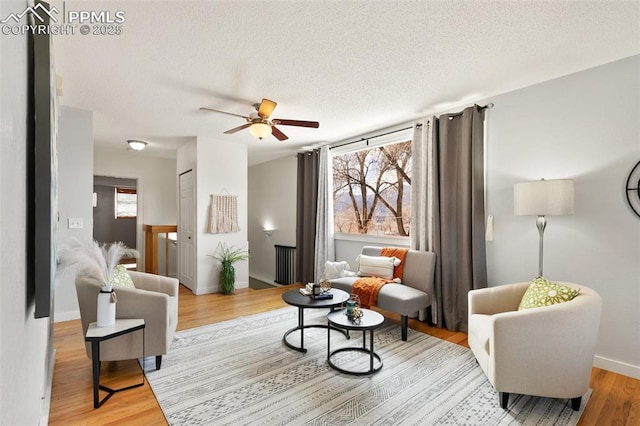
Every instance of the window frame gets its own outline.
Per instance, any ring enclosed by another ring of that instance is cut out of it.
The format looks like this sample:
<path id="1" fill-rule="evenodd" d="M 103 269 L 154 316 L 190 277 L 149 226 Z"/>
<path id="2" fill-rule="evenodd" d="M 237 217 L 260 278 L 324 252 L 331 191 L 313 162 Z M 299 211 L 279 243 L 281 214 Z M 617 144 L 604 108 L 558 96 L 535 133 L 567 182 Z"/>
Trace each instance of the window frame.
<path id="1" fill-rule="evenodd" d="M 114 189 L 114 213 L 115 219 L 137 219 L 138 213 L 138 193 L 136 188 L 115 186 Z M 119 210 L 118 208 L 119 204 L 118 195 L 120 194 L 132 194 L 136 196 L 136 211 L 135 215 L 131 216 L 127 216 L 119 215 Z"/>
<path id="2" fill-rule="evenodd" d="M 331 175 L 333 175 L 333 157 L 367 149 L 371 149 L 392 144 L 409 141 L 413 141 L 414 134 L 413 127 L 407 129 L 396 131 L 392 129 L 386 131 L 395 133 L 377 137 L 373 136 L 369 140 L 365 135 L 359 141 L 342 145 L 340 144 L 330 150 Z M 335 240 L 351 241 L 355 242 L 360 241 L 369 243 L 390 244 L 408 245 L 411 236 L 389 235 L 377 235 L 337 232 L 334 227 L 333 231 Z M 333 205 L 333 191 L 334 189 L 332 181 L 330 190 L 332 221 L 335 214 L 335 209 Z M 385 134 L 385 131 L 380 132 Z"/>

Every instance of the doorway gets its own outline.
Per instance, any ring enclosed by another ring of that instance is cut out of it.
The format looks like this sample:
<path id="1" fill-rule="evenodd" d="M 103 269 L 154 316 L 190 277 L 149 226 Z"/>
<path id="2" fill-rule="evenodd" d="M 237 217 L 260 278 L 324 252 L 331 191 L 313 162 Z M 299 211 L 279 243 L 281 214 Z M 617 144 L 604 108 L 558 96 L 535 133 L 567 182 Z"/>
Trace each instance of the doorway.
<path id="1" fill-rule="evenodd" d="M 179 175 L 179 190 L 178 235 L 178 278 L 181 283 L 191 290 L 195 291 L 195 240 L 196 236 L 194 230 L 195 216 L 194 201 L 195 203 L 193 171 L 190 170 Z"/>
<path id="2" fill-rule="evenodd" d="M 138 190 L 137 179 L 123 178 L 95 175 L 93 185 L 93 237 L 98 243 L 105 244 L 120 241 L 128 247 L 137 250 L 138 208 Z M 123 259 L 122 263 L 129 269 L 137 269 L 136 258 L 131 259 Z"/>

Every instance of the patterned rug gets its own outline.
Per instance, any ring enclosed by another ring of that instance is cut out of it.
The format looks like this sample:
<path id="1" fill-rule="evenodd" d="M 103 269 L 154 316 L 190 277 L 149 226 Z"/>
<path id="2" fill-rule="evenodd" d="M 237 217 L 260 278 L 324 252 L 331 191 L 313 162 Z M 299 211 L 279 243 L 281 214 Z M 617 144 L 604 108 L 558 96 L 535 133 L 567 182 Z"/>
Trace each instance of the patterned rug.
<path id="1" fill-rule="evenodd" d="M 305 329 L 305 345 L 309 353 L 303 354 L 287 349 L 282 342 L 283 333 L 297 323 L 297 308 L 290 307 L 178 332 L 160 371 L 150 370 L 145 374 L 170 425 L 422 425 L 497 425 L 501 424 L 576 425 L 591 391 L 583 397 L 581 411 L 573 412 L 569 401 L 512 395 L 506 411 L 499 407 L 497 395 L 468 349 L 410 329 L 407 342 L 401 342 L 399 324 L 389 322 L 375 332 L 375 350 L 382 357 L 383 368 L 373 376 L 357 377 L 339 373 L 327 366 L 327 329 Z M 336 364 L 350 368 L 369 364 L 367 355 L 343 351 L 332 359 Z M 353 333 L 350 341 L 334 330 L 331 337 L 331 348 L 361 345 L 361 333 Z M 325 310 L 305 310 L 305 323 L 324 321 Z M 289 338 L 293 344 L 298 344 L 299 334 L 294 332 Z M 150 359 L 146 366 L 155 365 Z"/>

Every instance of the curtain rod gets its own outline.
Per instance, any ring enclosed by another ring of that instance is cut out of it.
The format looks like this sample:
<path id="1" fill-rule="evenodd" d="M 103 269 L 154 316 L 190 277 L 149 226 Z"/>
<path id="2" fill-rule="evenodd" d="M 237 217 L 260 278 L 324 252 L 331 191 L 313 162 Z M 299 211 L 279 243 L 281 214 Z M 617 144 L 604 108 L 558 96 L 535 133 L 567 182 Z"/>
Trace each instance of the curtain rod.
<path id="1" fill-rule="evenodd" d="M 331 146 L 330 149 L 338 148 L 340 147 L 349 145 L 355 143 L 366 141 L 368 146 L 368 142 L 371 138 L 372 139 L 404 131 L 408 130 L 413 128 L 413 126 L 409 127 L 408 127 L 391 131 L 380 134 L 365 138 L 363 138 L 353 141 L 334 146 Z"/>
<path id="2" fill-rule="evenodd" d="M 408 130 L 413 128 L 413 126 L 409 126 L 411 127 L 407 127 L 391 131 L 360 139 L 333 146 L 328 149 L 332 149 L 350 145 L 356 143 L 363 142 L 367 141 L 367 146 L 370 139 L 372 139 L 392 134 Z M 487 105 L 479 107 L 481 110 L 494 108 L 494 103 L 488 103 Z M 461 112 L 457 114 L 450 114 L 453 115 L 460 115 L 463 113 Z"/>
<path id="3" fill-rule="evenodd" d="M 493 108 L 494 106 L 493 102 L 488 104 L 480 107 L 480 110 L 489 109 Z M 452 117 L 459 116 L 463 114 L 463 111 L 461 111 L 457 113 L 452 113 L 446 114 L 446 113 L 443 115 L 449 115 L 450 120 Z"/>

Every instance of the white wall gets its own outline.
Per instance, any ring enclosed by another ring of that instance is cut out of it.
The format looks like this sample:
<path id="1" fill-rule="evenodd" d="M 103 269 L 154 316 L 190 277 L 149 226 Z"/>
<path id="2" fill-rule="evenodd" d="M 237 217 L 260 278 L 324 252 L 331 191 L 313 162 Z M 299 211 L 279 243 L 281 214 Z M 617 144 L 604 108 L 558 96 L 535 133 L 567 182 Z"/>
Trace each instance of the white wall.
<path id="1" fill-rule="evenodd" d="M 177 225 L 177 194 L 176 171 L 176 160 L 149 156 L 141 152 L 128 151 L 124 149 L 119 151 L 96 150 L 94 158 L 94 175 L 137 179 L 138 199 L 137 248 L 141 256 L 138 269 L 142 271 L 144 264 L 144 237 L 142 228 L 143 224 L 160 225 Z M 165 271 L 162 266 L 158 272 Z"/>
<path id="2" fill-rule="evenodd" d="M 488 213 L 495 216 L 494 241 L 487 244 L 489 282 L 493 285 L 529 280 L 537 274 L 538 236 L 534 216 L 513 216 L 513 183 L 544 178 L 569 178 L 575 181 L 575 215 L 549 217 L 545 237 L 544 273 L 548 279 L 575 282 L 595 289 L 603 297 L 603 309 L 595 365 L 640 379 L 640 220 L 632 214 L 626 203 L 624 187 L 628 173 L 640 157 L 640 55 L 492 98 L 496 107 L 489 111 L 487 151 L 488 161 Z"/>
<path id="3" fill-rule="evenodd" d="M 297 159 L 294 155 L 289 156 L 256 165 L 249 168 L 248 177 L 248 236 L 251 255 L 249 266 L 249 275 L 253 278 L 272 284 L 275 278 L 275 245 L 296 246 L 296 240 Z M 269 236 L 262 232 L 264 228 L 273 229 L 273 234 Z"/>
<path id="4" fill-rule="evenodd" d="M 33 286 L 28 286 L 26 273 L 27 263 L 27 203 L 33 200 L 27 200 L 27 130 L 28 60 L 27 56 L 28 42 L 27 36 L 0 36 L 0 59 L 2 64 L 0 76 L 0 143 L 0 258 L 0 423 L 4 425 L 37 425 L 40 419 L 45 388 L 50 385 L 46 372 L 48 359 L 47 350 L 51 338 L 49 318 L 34 319 Z M 27 5 L 26 1 L 4 2 L 0 3 L 0 16 L 21 12 Z"/>
<path id="5" fill-rule="evenodd" d="M 93 182 L 93 116 L 92 112 L 61 105 L 59 119 L 58 144 L 58 201 L 59 221 L 57 231 L 57 241 L 58 247 L 62 247 L 73 239 L 77 239 L 81 241 L 91 241 L 93 233 L 93 211 L 92 204 Z M 74 281 L 74 277 L 58 275 L 56 279 L 55 304 L 55 322 L 63 321 L 80 317 Z M 81 218 L 84 226 L 80 229 L 68 229 L 68 218 Z"/>
<path id="6" fill-rule="evenodd" d="M 220 265 L 207 256 L 214 253 L 221 242 L 237 248 L 247 249 L 247 169 L 247 146 L 198 136 L 195 140 L 184 145 L 177 152 L 177 172 L 173 181 L 178 182 L 177 176 L 190 169 L 194 170 L 196 205 L 195 241 L 196 247 L 196 276 L 193 290 L 196 295 L 220 291 L 219 279 Z M 213 234 L 208 231 L 211 194 L 225 194 L 239 196 L 237 205 L 239 232 L 220 234 Z M 235 288 L 248 288 L 248 261 L 234 263 L 236 274 Z"/>

